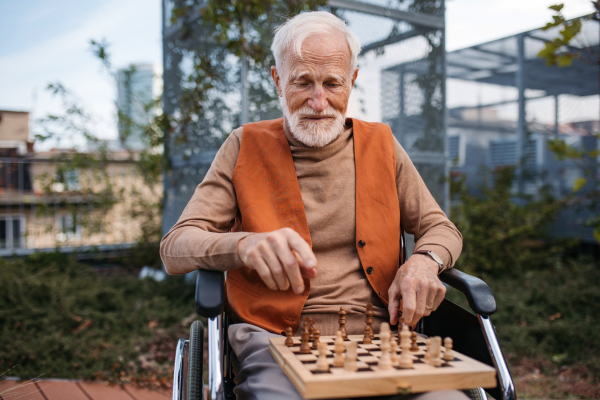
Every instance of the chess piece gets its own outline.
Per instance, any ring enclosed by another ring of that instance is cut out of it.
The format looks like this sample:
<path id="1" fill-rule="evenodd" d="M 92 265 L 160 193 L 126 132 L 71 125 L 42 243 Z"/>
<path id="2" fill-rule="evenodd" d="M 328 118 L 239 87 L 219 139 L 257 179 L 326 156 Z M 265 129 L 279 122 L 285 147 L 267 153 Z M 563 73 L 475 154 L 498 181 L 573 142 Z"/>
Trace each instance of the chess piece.
<path id="1" fill-rule="evenodd" d="M 370 344 L 372 343 L 371 332 L 369 326 L 370 325 L 365 325 L 364 329 L 363 344 Z"/>
<path id="2" fill-rule="evenodd" d="M 326 355 L 327 351 L 327 344 L 325 343 L 318 343 L 318 352 L 319 354 L 316 366 L 317 371 L 323 372 L 327 372 L 329 369 L 329 363 L 328 363 Z"/>
<path id="3" fill-rule="evenodd" d="M 417 343 L 417 333 L 413 331 L 411 333 L 411 344 L 410 351 L 413 352 L 417 352 L 419 351 L 419 347 Z"/>
<path id="4" fill-rule="evenodd" d="M 392 365 L 398 365 L 399 361 L 399 358 L 397 353 L 398 345 L 397 341 L 394 339 L 390 341 L 391 353 L 391 359 Z"/>
<path id="5" fill-rule="evenodd" d="M 338 312 L 339 318 L 338 323 L 339 321 L 339 330 L 342 332 L 342 336 L 344 340 L 348 339 L 347 333 L 345 325 L 346 325 L 346 314 L 347 314 L 344 308 L 345 307 L 340 307 L 340 311 Z"/>
<path id="6" fill-rule="evenodd" d="M 413 367 L 413 357 L 410 351 L 411 342 L 410 337 L 411 339 L 411 334 L 407 325 L 403 325 L 400 334 L 401 341 L 400 344 L 401 350 L 401 354 L 399 362 L 399 367 L 407 369 Z"/>
<path id="7" fill-rule="evenodd" d="M 442 365 L 441 352 L 441 337 L 437 336 L 430 339 L 431 343 L 429 352 L 429 361 L 428 359 L 429 364 L 435 367 L 439 367 Z"/>
<path id="8" fill-rule="evenodd" d="M 446 361 L 453 361 L 454 359 L 453 345 L 453 341 L 450 337 L 446 337 L 444 340 L 444 345 L 445 349 L 444 353 L 443 358 Z"/>
<path id="9" fill-rule="evenodd" d="M 286 335 L 285 346 L 289 347 L 293 346 L 293 338 L 292 340 L 293 335 L 293 331 L 291 327 L 287 327 L 286 330 Z"/>
<path id="10" fill-rule="evenodd" d="M 426 346 L 426 348 L 424 357 L 424 361 L 427 363 L 429 362 L 431 346 L 431 339 L 429 338 L 425 340 Z"/>
<path id="11" fill-rule="evenodd" d="M 346 343 L 346 357 L 344 365 L 344 369 L 351 371 L 355 371 L 358 369 L 356 359 L 357 361 L 357 345 L 358 343 L 354 341 L 349 341 L 351 342 Z"/>
<path id="12" fill-rule="evenodd" d="M 314 335 L 314 339 L 312 343 L 312 348 L 314 349 L 318 349 L 318 346 L 320 342 L 320 330 L 315 330 Z"/>
<path id="13" fill-rule="evenodd" d="M 305 320 L 303 330 L 301 334 L 301 344 L 299 352 L 302 354 L 312 354 L 309 343 L 309 339 L 308 322 L 306 321 Z"/>
<path id="14" fill-rule="evenodd" d="M 314 334 L 315 330 L 314 323 L 315 321 L 310 318 L 307 318 L 308 322 L 309 342 L 313 342 L 314 340 Z"/>
<path id="15" fill-rule="evenodd" d="M 380 331 L 379 335 L 381 340 L 380 350 L 381 348 L 381 354 L 378 365 L 378 369 L 383 370 L 388 370 L 392 368 L 392 362 L 390 352 L 391 347 L 390 342 L 391 334 L 389 324 L 383 321 L 380 326 Z"/>
<path id="16" fill-rule="evenodd" d="M 344 340 L 341 331 L 338 330 L 336 335 L 334 351 L 335 353 L 333 364 L 334 367 L 343 367 L 345 362 L 344 351 Z"/>
<path id="17" fill-rule="evenodd" d="M 371 340 L 374 339 L 373 320 L 374 310 L 373 312 L 373 307 L 372 303 L 368 303 L 366 307 L 366 313 L 365 311 L 366 317 L 366 324 L 369 328 Z"/>

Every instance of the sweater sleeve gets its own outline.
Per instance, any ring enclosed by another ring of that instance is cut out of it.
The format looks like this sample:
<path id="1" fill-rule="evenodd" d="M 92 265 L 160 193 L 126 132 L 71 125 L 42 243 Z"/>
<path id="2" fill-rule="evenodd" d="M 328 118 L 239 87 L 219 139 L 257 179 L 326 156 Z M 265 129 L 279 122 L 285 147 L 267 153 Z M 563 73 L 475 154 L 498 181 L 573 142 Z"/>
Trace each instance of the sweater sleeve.
<path id="1" fill-rule="evenodd" d="M 243 265 L 237 254 L 237 242 L 250 233 L 240 232 L 230 232 L 238 212 L 237 202 L 232 178 L 239 152 L 242 133 L 242 128 L 238 128 L 229 136 L 220 149 L 204 179 L 197 187 L 189 202 L 178 221 L 162 239 L 160 245 L 160 255 L 168 274 L 181 274 L 193 271 L 198 269 L 227 270 L 238 267 Z"/>
<path id="2" fill-rule="evenodd" d="M 415 250 L 431 250 L 442 258 L 445 269 L 451 268 L 459 257 L 462 249 L 462 236 L 453 223 L 448 219 L 431 194 L 408 155 L 396 139 L 394 139 L 396 158 L 396 181 L 400 206 L 401 224 L 404 230 L 415 237 Z"/>

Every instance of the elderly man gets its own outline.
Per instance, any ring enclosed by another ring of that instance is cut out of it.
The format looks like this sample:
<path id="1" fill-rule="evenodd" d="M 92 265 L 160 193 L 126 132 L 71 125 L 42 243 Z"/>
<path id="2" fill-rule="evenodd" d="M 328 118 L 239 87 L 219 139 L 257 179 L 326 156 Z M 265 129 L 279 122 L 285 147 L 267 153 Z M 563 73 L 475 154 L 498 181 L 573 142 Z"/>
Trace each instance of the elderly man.
<path id="1" fill-rule="evenodd" d="M 435 310 L 444 298 L 445 288 L 438 278 L 439 271 L 451 267 L 460 254 L 462 243 L 461 235 L 435 202 L 415 168 L 387 125 L 345 118 L 348 100 L 358 73 L 357 61 L 360 45 L 343 21 L 327 12 L 307 12 L 294 17 L 277 30 L 272 46 L 276 64 L 271 70 L 284 114 L 282 119 L 247 124 L 233 131 L 221 148 L 203 182 L 199 185 L 178 222 L 161 241 L 161 256 L 169 274 L 183 274 L 200 268 L 227 271 L 227 310 L 236 323 L 229 328 L 230 342 L 236 356 L 236 393 L 240 399 L 295 399 L 301 397 L 271 357 L 267 349 L 269 338 L 282 333 L 289 326 L 297 331 L 305 315 L 313 318 L 323 335 L 335 335 L 340 305 L 348 311 L 346 328 L 350 334 L 363 334 L 365 304 L 373 303 L 376 330 L 381 321 L 397 324 L 401 298 L 404 321 L 412 325 Z M 401 228 L 416 237 L 415 253 L 399 268 Z M 465 398 L 460 392 L 433 392 L 419 397 Z"/>

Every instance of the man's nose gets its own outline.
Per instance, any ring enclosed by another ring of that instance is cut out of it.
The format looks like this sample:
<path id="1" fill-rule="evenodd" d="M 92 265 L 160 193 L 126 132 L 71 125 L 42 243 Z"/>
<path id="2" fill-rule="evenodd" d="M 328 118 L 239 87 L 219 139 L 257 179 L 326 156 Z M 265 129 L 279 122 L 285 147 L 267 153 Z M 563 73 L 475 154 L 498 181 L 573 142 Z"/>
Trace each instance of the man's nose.
<path id="1" fill-rule="evenodd" d="M 308 101 L 308 105 L 316 112 L 322 112 L 327 109 L 328 103 L 325 97 L 325 94 L 322 86 L 317 86 L 314 90 L 311 96 Z"/>

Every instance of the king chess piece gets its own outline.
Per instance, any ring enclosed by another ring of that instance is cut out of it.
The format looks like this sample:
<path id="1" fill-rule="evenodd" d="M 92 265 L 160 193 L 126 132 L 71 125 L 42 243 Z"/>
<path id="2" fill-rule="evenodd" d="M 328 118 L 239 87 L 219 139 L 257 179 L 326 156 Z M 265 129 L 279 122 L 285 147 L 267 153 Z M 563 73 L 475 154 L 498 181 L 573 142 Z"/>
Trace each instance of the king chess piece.
<path id="1" fill-rule="evenodd" d="M 390 353 L 391 347 L 390 343 L 391 333 L 390 328 L 388 323 L 384 322 L 380 324 L 380 331 L 379 335 L 381 339 L 381 344 L 380 346 L 381 350 L 381 354 L 378 365 L 378 369 L 383 370 L 388 370 L 392 368 L 392 361 Z"/>

